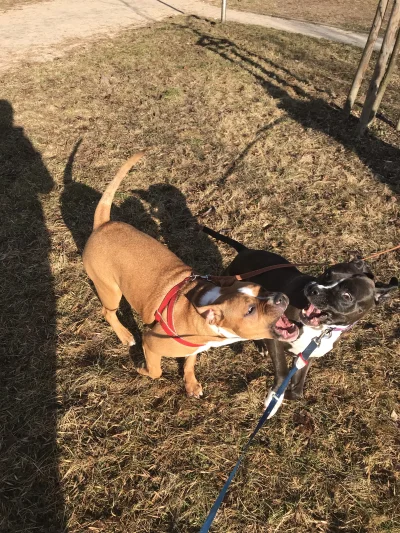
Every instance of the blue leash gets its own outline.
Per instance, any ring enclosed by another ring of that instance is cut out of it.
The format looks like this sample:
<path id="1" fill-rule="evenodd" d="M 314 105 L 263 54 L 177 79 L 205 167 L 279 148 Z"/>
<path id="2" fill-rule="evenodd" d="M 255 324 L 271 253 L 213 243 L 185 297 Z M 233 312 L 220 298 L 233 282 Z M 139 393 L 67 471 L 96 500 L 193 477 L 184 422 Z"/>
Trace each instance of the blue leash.
<path id="1" fill-rule="evenodd" d="M 301 368 L 308 364 L 308 361 L 311 355 L 319 346 L 322 340 L 326 336 L 330 336 L 334 328 L 331 328 L 324 331 L 317 337 L 312 340 L 302 353 L 297 356 L 293 366 L 275 394 L 274 392 L 271 400 L 260 419 L 255 429 L 251 435 L 248 441 L 242 449 L 241 454 L 237 462 L 226 481 L 211 509 L 199 533 L 208 533 L 217 512 L 221 504 L 232 481 L 236 474 L 247 451 L 255 437 L 266 421 L 273 413 L 274 409 L 283 395 L 291 380 L 295 373 Z"/>

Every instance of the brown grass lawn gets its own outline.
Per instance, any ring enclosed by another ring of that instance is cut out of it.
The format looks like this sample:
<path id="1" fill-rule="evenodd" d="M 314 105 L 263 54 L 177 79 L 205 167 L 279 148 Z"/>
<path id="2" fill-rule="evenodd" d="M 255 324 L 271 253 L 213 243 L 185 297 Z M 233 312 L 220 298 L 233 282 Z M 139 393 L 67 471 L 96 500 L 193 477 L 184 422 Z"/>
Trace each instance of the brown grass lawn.
<path id="1" fill-rule="evenodd" d="M 345 121 L 340 113 L 361 50 L 263 29 L 228 24 L 223 27 L 195 18 L 182 18 L 93 44 L 55 62 L 23 66 L 1 77 L 0 117 L 2 341 L 1 380 L 0 531 L 14 532 L 196 533 L 261 413 L 263 397 L 272 380 L 271 363 L 258 355 L 251 343 L 211 351 L 201 357 L 197 372 L 206 392 L 201 402 L 186 399 L 176 360 L 164 361 L 164 376 L 156 382 L 138 376 L 133 365 L 139 350 L 129 354 L 100 316 L 100 305 L 84 272 L 79 253 L 90 231 L 94 208 L 107 182 L 126 158 L 138 149 L 148 148 L 148 154 L 124 182 L 116 198 L 113 215 L 153 235 L 201 272 L 218 273 L 234 254 L 196 232 L 196 220 L 226 231 L 249 245 L 279 251 L 293 261 L 341 261 L 355 251 L 365 254 L 399 243 L 399 137 L 387 122 L 398 120 L 400 77 L 395 76 L 383 109 L 383 117 L 361 141 L 354 140 L 355 120 Z M 250 533 L 374 533 L 399 531 L 399 354 L 399 299 L 375 310 L 341 341 L 335 351 L 312 368 L 304 400 L 285 404 L 251 448 L 216 520 L 213 533 Z M 385 281 L 399 272 L 398 254 L 390 254 L 372 263 L 378 279 Z M 128 309 L 122 305 L 122 317 L 139 336 Z M 213 207 L 211 214 L 195 217 Z"/>
<path id="2" fill-rule="evenodd" d="M 227 8 L 249 11 L 262 14 L 307 21 L 339 27 L 346 29 L 366 32 L 370 29 L 377 5 L 379 0 L 355 0 L 351 1 L 345 0 L 289 0 L 285 1 L 277 0 L 227 0 Z M 206 0 L 215 5 L 221 6 L 221 0 Z"/>

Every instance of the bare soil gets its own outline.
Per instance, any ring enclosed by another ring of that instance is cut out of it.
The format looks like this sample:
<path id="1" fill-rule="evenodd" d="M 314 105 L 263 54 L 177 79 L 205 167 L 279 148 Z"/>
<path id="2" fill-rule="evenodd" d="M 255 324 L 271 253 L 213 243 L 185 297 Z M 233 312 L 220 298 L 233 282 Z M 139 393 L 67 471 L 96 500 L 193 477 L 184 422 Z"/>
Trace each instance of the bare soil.
<path id="1" fill-rule="evenodd" d="M 345 120 L 340 110 L 362 50 L 256 27 L 228 24 L 223 27 L 195 17 L 181 18 L 100 41 L 53 62 L 23 66 L 2 75 L 0 110 L 1 299 L 0 530 L 13 532 L 196 533 L 261 413 L 263 397 L 272 380 L 272 366 L 249 342 L 206 352 L 196 370 L 206 393 L 201 401 L 186 399 L 177 360 L 164 360 L 164 377 L 154 382 L 135 373 L 141 350 L 124 348 L 100 315 L 100 304 L 84 272 L 80 252 L 91 230 L 94 209 L 106 185 L 122 162 L 138 149 L 148 148 L 146 157 L 121 185 L 112 217 L 125 221 L 156 237 L 201 273 L 219 273 L 235 254 L 197 232 L 197 222 L 204 222 L 252 246 L 277 251 L 293 261 L 340 261 L 357 252 L 364 255 L 399 243 L 399 137 L 389 123 L 398 120 L 400 79 L 396 73 L 382 109 L 383 116 L 361 140 L 354 139 L 355 119 Z M 304 400 L 284 404 L 252 447 L 215 521 L 214 533 L 328 533 L 395 532 L 400 528 L 399 501 L 399 300 L 397 296 L 362 320 L 327 357 L 312 366 Z M 399 273 L 398 252 L 371 263 L 378 280 L 385 281 Z M 140 339 L 141 324 L 133 321 L 131 311 L 122 304 L 121 317 Z"/>

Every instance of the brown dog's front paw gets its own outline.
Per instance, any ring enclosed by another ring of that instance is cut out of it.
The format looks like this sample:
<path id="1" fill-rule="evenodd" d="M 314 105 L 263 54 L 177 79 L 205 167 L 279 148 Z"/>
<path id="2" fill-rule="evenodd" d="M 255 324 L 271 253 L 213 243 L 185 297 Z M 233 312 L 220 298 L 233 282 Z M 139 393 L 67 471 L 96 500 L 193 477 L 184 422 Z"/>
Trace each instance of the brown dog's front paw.
<path id="1" fill-rule="evenodd" d="M 203 397 L 203 392 L 202 387 L 200 383 L 196 381 L 192 382 L 190 382 L 185 384 L 185 386 L 188 397 L 193 397 L 199 399 L 202 395 Z"/>
<path id="2" fill-rule="evenodd" d="M 153 368 L 151 367 L 150 369 L 143 367 L 137 367 L 136 370 L 139 374 L 150 377 L 150 378 L 154 379 L 158 379 L 162 376 L 162 372 L 161 368 Z"/>

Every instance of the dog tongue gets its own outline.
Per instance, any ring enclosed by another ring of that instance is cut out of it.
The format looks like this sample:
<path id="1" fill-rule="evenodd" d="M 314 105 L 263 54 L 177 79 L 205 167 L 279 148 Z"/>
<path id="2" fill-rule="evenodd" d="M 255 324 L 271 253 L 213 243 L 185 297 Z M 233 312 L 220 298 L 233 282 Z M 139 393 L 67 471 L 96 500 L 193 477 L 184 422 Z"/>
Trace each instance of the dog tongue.
<path id="1" fill-rule="evenodd" d="M 278 320 L 276 323 L 276 327 L 280 329 L 286 329 L 291 327 L 292 325 L 292 324 L 287 318 L 285 315 L 282 315 Z"/>
<path id="2" fill-rule="evenodd" d="M 299 332 L 297 326 L 290 321 L 285 315 L 282 315 L 277 321 L 275 325 L 275 329 L 282 339 L 287 339 L 294 340 L 294 338 L 297 338 Z"/>
<path id="3" fill-rule="evenodd" d="M 317 309 L 311 302 L 309 306 L 305 311 L 305 315 L 308 317 L 314 313 L 320 313 L 319 309 Z"/>

